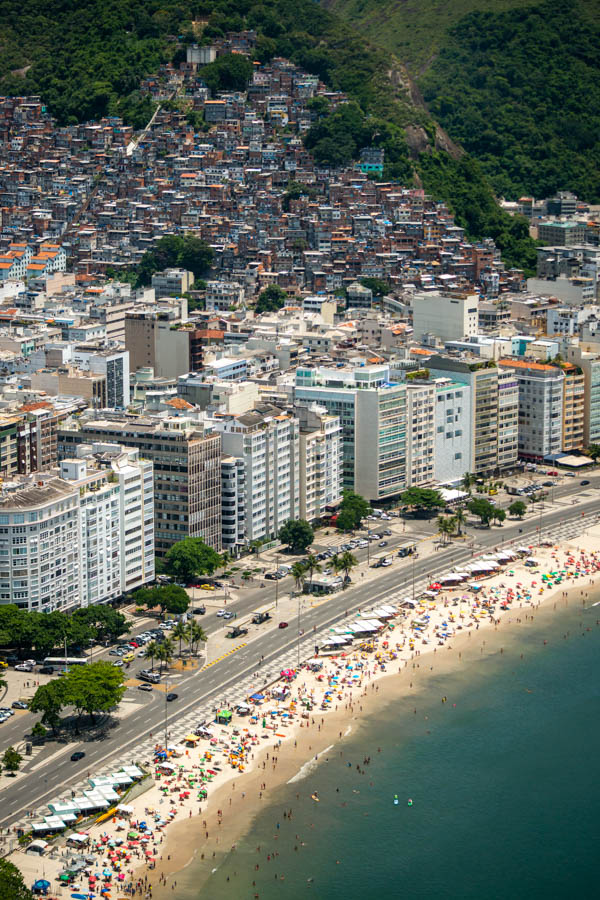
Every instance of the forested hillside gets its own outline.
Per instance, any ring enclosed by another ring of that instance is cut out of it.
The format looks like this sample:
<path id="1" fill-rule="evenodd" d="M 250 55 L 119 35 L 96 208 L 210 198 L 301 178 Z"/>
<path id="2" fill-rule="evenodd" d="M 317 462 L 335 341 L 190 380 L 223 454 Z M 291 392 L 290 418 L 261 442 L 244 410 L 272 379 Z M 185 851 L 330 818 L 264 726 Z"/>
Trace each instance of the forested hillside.
<path id="1" fill-rule="evenodd" d="M 276 55 L 288 57 L 332 87 L 346 92 L 353 103 L 339 112 L 329 112 L 327 105 L 315 108 L 316 123 L 307 136 L 307 144 L 321 163 L 349 163 L 363 146 L 374 144 L 385 148 L 386 166 L 384 176 L 408 184 L 417 181 L 449 203 L 457 218 L 473 238 L 495 237 L 508 263 L 531 268 L 536 255 L 525 224 L 506 215 L 496 204 L 492 188 L 479 166 L 452 144 L 420 103 L 406 71 L 399 60 L 311 0 L 81 0 L 0 0 L 0 93 L 40 93 L 60 123 L 70 123 L 117 113 L 139 128 L 149 116 L 149 104 L 136 93 L 141 78 L 156 71 L 161 62 L 185 60 L 185 45 L 192 41 L 208 42 L 229 32 L 253 28 L 259 35 L 254 58 L 264 62 Z M 219 74 L 213 68 L 206 74 L 218 84 Z"/>
<path id="2" fill-rule="evenodd" d="M 478 159 L 498 193 L 514 199 L 524 192 L 546 197 L 559 189 L 571 189 L 589 201 L 600 201 L 600 25 L 598 0 L 420 0 L 411 3 L 392 0 L 321 0 L 326 5 L 378 43 L 398 54 L 421 90 L 430 113 L 456 141 Z"/>

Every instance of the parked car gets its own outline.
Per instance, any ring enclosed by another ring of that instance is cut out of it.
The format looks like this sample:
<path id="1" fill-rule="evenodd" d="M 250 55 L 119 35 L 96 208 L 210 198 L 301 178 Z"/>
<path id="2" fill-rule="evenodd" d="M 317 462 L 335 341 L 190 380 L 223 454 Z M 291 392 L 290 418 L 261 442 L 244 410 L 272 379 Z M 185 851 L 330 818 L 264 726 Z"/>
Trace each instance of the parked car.
<path id="1" fill-rule="evenodd" d="M 33 671 L 34 666 L 28 663 L 22 663 L 15 666 L 15 670 L 17 671 L 24 672 L 28 672 L 28 673 Z"/>
<path id="2" fill-rule="evenodd" d="M 226 615 L 227 611 L 228 610 L 223 609 L 219 609 L 217 612 L 217 617 L 223 617 Z"/>
<path id="3" fill-rule="evenodd" d="M 13 709 L 25 710 L 28 709 L 28 705 L 25 701 L 19 700 L 15 700 L 17 701 L 13 701 L 12 706 Z"/>
<path id="4" fill-rule="evenodd" d="M 117 659 L 111 664 L 115 667 L 123 667 L 124 664 L 122 659 Z"/>
<path id="5" fill-rule="evenodd" d="M 234 619 L 235 615 L 234 613 L 230 611 L 226 611 L 223 616 L 224 620 L 229 620 Z"/>
<path id="6" fill-rule="evenodd" d="M 39 674 L 45 674 L 50 675 L 54 674 L 54 666 L 49 665 L 47 666 L 42 666 L 39 670 Z"/>

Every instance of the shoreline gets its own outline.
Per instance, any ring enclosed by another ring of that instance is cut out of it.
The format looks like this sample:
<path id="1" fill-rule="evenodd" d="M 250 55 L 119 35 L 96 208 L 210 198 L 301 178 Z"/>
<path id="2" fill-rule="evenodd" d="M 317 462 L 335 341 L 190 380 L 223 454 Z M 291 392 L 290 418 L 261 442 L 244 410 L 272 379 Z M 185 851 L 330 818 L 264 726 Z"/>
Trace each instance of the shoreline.
<path id="1" fill-rule="evenodd" d="M 373 653 L 353 646 L 342 656 L 319 658 L 323 665 L 322 675 L 302 668 L 290 685 L 289 707 L 269 699 L 257 713 L 262 725 L 237 716 L 234 725 L 215 734 L 215 746 L 200 741 L 200 752 L 182 749 L 176 773 L 157 775 L 155 763 L 143 763 L 155 773 L 150 788 L 135 799 L 133 820 L 146 820 L 158 813 L 170 827 L 155 826 L 149 865 L 141 863 L 146 856 L 142 847 L 136 847 L 117 869 L 125 878 L 117 885 L 119 897 L 152 897 L 156 900 L 177 896 L 177 878 L 184 879 L 190 866 L 194 867 L 189 888 L 199 891 L 244 834 L 248 833 L 262 805 L 273 803 L 280 789 L 298 783 L 298 797 L 309 789 L 305 785 L 315 767 L 338 753 L 345 737 L 369 727 L 369 718 L 386 706 L 418 697 L 432 680 L 503 651 L 519 625 L 533 625 L 553 616 L 558 607 L 568 607 L 574 599 L 588 594 L 600 578 L 600 553 L 596 554 L 600 525 L 571 540 L 533 551 L 540 562 L 539 571 L 531 572 L 520 560 L 481 583 L 480 594 L 464 596 L 465 587 L 442 590 L 434 599 L 424 600 L 420 609 L 410 610 L 402 621 L 394 620 L 373 642 Z M 207 798 L 193 799 L 200 776 L 192 771 L 206 765 L 206 752 L 221 754 Z M 89 829 L 99 852 L 105 852 L 99 843 L 130 827 L 123 819 L 114 819 Z M 570 570 L 591 568 L 572 577 L 562 576 L 561 584 L 545 583 L 541 573 L 569 565 L 566 559 L 576 560 Z M 18 851 L 10 859 L 23 870 L 26 879 L 31 876 L 31 858 Z M 232 746 L 244 740 L 243 771 L 233 769 Z M 289 724 L 266 709 L 275 706 L 288 711 Z M 500 603 L 512 591 L 511 608 L 502 611 Z M 313 708 L 298 716 L 308 698 Z M 52 859 L 44 858 L 48 879 Z"/>
<path id="2" fill-rule="evenodd" d="M 235 842 L 247 833 L 264 803 L 273 804 L 280 789 L 297 782 L 299 786 L 309 778 L 312 770 L 331 755 L 338 752 L 344 738 L 368 727 L 369 718 L 394 702 L 418 697 L 433 677 L 445 676 L 465 665 L 470 665 L 505 651 L 502 643 L 518 633 L 520 626 L 544 627 L 560 609 L 573 608 L 573 602 L 584 596 L 583 601 L 600 583 L 600 573 L 597 569 L 592 575 L 569 579 L 564 585 L 533 596 L 533 602 L 512 607 L 492 623 L 489 618 L 455 636 L 446 647 L 428 646 L 409 659 L 403 659 L 391 670 L 373 673 L 348 708 L 332 710 L 320 715 L 322 722 L 307 733 L 297 726 L 278 752 L 282 755 L 271 769 L 265 791 L 260 791 L 264 770 L 260 768 L 270 752 L 266 747 L 258 757 L 252 770 L 236 779 L 227 781 L 210 797 L 202 816 L 194 816 L 187 822 L 177 821 L 170 829 L 162 857 L 154 870 L 143 867 L 135 872 L 135 879 L 152 886 L 151 896 L 159 900 L 174 896 L 179 876 L 200 859 L 204 860 L 203 871 L 194 870 L 194 881 L 200 892 L 214 871 L 235 848 Z M 585 547 L 585 552 L 592 553 L 582 536 L 548 549 L 565 553 L 567 547 Z M 505 577 L 503 572 L 483 584 L 487 590 L 493 589 L 492 582 Z M 162 880 L 157 884 L 157 871 Z"/>

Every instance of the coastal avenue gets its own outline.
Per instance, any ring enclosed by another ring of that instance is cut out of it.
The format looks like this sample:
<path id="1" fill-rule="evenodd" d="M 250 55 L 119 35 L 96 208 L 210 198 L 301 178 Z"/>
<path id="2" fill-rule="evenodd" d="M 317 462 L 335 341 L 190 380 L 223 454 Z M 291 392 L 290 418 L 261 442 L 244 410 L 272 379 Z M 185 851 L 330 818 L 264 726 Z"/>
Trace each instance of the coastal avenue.
<path id="1" fill-rule="evenodd" d="M 22 819 L 24 810 L 33 810 L 45 803 L 62 795 L 69 786 L 81 780 L 87 770 L 92 772 L 118 753 L 120 764 L 136 760 L 136 747 L 151 731 L 160 734 L 164 721 L 164 706 L 157 694 L 154 701 L 128 714 L 101 742 L 61 745 L 46 760 L 35 763 L 30 772 L 21 774 L 3 788 L 0 824 L 5 826 Z M 318 633 L 344 618 L 348 612 L 373 605 L 394 594 L 410 595 L 413 581 L 439 574 L 472 558 L 475 552 L 467 546 L 451 545 L 433 554 L 406 562 L 372 581 L 360 585 L 356 584 L 344 592 L 333 595 L 320 605 L 305 612 L 302 621 L 305 637 L 316 627 L 315 643 L 318 643 Z M 236 652 L 202 672 L 176 677 L 180 699 L 169 712 L 171 723 L 201 704 L 212 703 L 217 706 L 240 680 L 252 675 L 259 668 L 258 660 L 263 656 L 262 670 L 266 671 L 283 653 L 296 647 L 298 637 L 295 629 L 270 631 L 256 638 Z M 483 550 L 495 547 L 501 543 L 537 541 L 537 520 L 506 525 L 501 529 L 477 529 L 477 548 Z M 548 512 L 543 521 L 543 532 L 558 526 L 600 513 L 600 496 L 568 508 Z M 76 749 L 82 749 L 87 754 L 81 764 L 75 767 L 68 757 Z M 247 601 L 236 606 L 241 612 Z"/>

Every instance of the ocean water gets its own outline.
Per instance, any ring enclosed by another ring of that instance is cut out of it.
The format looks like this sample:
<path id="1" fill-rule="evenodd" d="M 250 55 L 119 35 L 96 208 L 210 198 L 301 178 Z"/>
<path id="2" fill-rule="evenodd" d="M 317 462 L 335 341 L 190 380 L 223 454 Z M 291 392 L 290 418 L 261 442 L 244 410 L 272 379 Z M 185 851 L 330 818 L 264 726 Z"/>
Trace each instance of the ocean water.
<path id="1" fill-rule="evenodd" d="M 215 871 L 201 883 L 194 863 L 179 876 L 175 896 L 184 900 L 227 900 L 317 897 L 332 900 L 475 898 L 525 900 L 592 897 L 599 895 L 600 781 L 598 770 L 600 743 L 600 609 L 571 606 L 565 610 L 545 611 L 511 635 L 500 654 L 497 635 L 477 658 L 474 645 L 457 672 L 443 676 L 432 673 L 425 688 L 413 697 L 389 705 L 366 718 L 353 734 L 330 751 L 327 759 L 303 779 L 281 787 L 257 817 L 249 833 L 237 843 L 236 850 L 215 861 Z M 316 790 L 321 802 L 310 799 Z M 292 808 L 292 818 L 282 815 Z"/>

